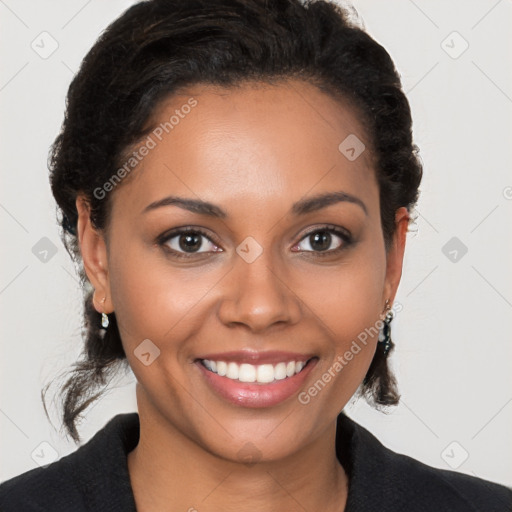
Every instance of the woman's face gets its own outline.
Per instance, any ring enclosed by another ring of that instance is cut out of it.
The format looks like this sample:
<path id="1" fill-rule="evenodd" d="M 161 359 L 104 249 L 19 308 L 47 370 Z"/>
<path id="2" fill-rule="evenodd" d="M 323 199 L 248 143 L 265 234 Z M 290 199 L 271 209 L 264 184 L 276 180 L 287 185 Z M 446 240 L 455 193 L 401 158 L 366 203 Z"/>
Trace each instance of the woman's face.
<path id="1" fill-rule="evenodd" d="M 199 85 L 169 99 L 159 108 L 151 143 L 145 138 L 138 150 L 140 161 L 128 179 L 114 190 L 107 244 L 99 237 L 82 250 L 87 271 L 97 291 L 96 300 L 106 295 L 105 311 L 115 313 L 127 357 L 138 382 L 139 411 L 179 431 L 207 451 L 232 460 L 254 457 L 267 461 L 289 455 L 325 432 L 359 386 L 374 355 L 377 339 L 373 327 L 379 323 L 386 298 L 393 300 L 400 277 L 407 224 L 406 209 L 398 210 L 398 233 L 390 252 L 386 255 L 380 218 L 379 191 L 371 160 L 370 143 L 354 112 L 307 83 L 292 81 L 272 86 L 245 85 L 234 90 Z M 282 378 L 298 368 L 290 361 L 310 361 L 297 375 Z M 204 367 L 203 359 L 216 360 L 217 375 Z M 236 368 L 242 380 L 274 380 L 270 383 L 242 382 L 236 378 Z M 87 225 L 84 240 L 93 240 L 92 229 Z M 332 199 L 310 202 L 326 194 Z M 225 377 L 221 361 L 228 363 Z M 184 227 L 191 233 L 174 233 Z"/>

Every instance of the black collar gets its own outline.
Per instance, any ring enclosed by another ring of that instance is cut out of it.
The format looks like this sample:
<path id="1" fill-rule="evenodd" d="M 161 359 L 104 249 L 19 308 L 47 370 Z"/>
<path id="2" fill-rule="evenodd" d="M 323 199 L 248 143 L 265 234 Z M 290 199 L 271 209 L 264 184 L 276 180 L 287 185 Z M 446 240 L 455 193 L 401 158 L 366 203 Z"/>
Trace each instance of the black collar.
<path id="1" fill-rule="evenodd" d="M 461 474 L 432 468 L 406 456 L 395 453 L 383 446 L 372 434 L 349 418 L 342 412 L 337 418 L 336 454 L 349 477 L 349 494 L 345 512 L 455 511 L 474 512 L 506 511 L 510 509 L 512 492 L 505 487 Z M 130 512 L 136 511 L 127 465 L 127 455 L 138 443 L 140 430 L 138 413 L 126 413 L 115 416 L 87 443 L 61 460 L 72 474 L 75 484 L 86 498 L 88 509 Z"/>

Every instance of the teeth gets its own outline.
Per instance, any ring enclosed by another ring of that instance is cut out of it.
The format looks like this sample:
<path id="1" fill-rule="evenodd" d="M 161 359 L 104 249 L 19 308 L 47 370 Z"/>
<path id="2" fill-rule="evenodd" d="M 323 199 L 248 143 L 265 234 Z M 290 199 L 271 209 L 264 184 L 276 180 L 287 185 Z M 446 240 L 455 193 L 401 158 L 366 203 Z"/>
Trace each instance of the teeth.
<path id="1" fill-rule="evenodd" d="M 228 362 L 226 376 L 227 377 L 231 379 L 238 379 L 239 373 L 239 367 L 236 363 L 232 362 L 230 362 L 229 364 Z"/>
<path id="2" fill-rule="evenodd" d="M 278 363 L 274 368 L 274 378 L 277 380 L 281 380 L 286 378 L 287 376 L 286 371 L 286 367 L 287 367 L 286 363 L 282 362 L 283 363 Z"/>
<path id="3" fill-rule="evenodd" d="M 273 381 L 274 379 L 274 369 L 273 365 L 269 364 L 262 364 L 264 365 L 259 365 L 257 368 L 257 382 L 264 383 L 269 383 Z"/>
<path id="4" fill-rule="evenodd" d="M 248 364 L 241 364 L 239 368 L 239 370 L 238 379 L 242 382 L 255 382 L 257 377 L 257 371 L 255 366 Z"/>
<path id="5" fill-rule="evenodd" d="M 225 362 L 221 361 L 220 361 L 216 363 L 217 369 L 217 371 L 218 375 L 223 376 L 225 376 L 227 371 L 227 365 Z M 212 366 L 210 366 L 210 370 L 215 372 L 215 371 Z M 211 364 L 209 365 L 211 365 L 212 361 L 208 361 L 208 360 L 204 360 L 205 364 L 207 361 Z"/>
<path id="6" fill-rule="evenodd" d="M 282 380 L 293 376 L 301 371 L 304 367 L 306 363 L 302 361 L 281 362 L 275 365 L 269 364 L 255 365 L 244 363 L 239 365 L 233 362 L 215 361 L 205 359 L 201 361 L 208 370 L 233 380 L 237 380 L 250 383 L 254 382 L 263 383 L 269 383 L 275 380 Z"/>

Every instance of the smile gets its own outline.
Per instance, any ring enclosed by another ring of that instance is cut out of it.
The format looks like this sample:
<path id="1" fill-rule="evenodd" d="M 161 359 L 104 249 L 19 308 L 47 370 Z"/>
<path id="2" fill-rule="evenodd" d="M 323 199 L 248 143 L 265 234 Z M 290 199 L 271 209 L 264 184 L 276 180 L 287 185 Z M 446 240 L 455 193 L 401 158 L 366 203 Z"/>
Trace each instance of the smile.
<path id="1" fill-rule="evenodd" d="M 301 372 L 308 362 L 296 361 L 280 362 L 274 365 L 270 364 L 255 365 L 246 363 L 240 364 L 234 362 L 216 361 L 205 359 L 200 361 L 206 369 L 222 377 L 241 382 L 266 384 L 292 377 Z"/>
<path id="2" fill-rule="evenodd" d="M 195 361 L 205 387 L 205 393 L 213 393 L 217 398 L 237 406 L 252 408 L 263 408 L 275 406 L 291 398 L 299 392 L 305 384 L 306 379 L 318 362 L 319 358 L 297 354 L 293 355 L 281 353 L 277 354 L 264 353 L 253 355 L 242 354 L 230 355 L 224 354 L 225 361 L 220 353 L 218 357 L 201 357 Z M 239 359 L 237 361 L 227 359 Z"/>

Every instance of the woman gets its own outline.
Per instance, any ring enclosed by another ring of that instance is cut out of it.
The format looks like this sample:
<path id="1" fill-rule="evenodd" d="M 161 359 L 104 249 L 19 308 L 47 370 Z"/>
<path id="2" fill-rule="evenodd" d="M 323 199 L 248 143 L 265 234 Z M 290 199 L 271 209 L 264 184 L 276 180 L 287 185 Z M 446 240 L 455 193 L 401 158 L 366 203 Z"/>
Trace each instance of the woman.
<path id="1" fill-rule="evenodd" d="M 188 0 L 152 0 L 134 5 L 106 30 L 88 54 L 70 87 L 65 122 L 52 150 L 50 183 L 61 214 L 64 244 L 81 266 L 86 288 L 85 304 L 86 342 L 84 357 L 64 387 L 63 419 L 70 435 L 78 442 L 77 418 L 98 395 L 97 390 L 123 366 L 135 373 L 138 413 L 117 415 L 82 448 L 52 464 L 20 475 L 0 485 L 0 510 L 218 511 L 321 510 L 327 511 L 510 510 L 512 491 L 491 482 L 429 467 L 389 450 L 341 411 L 356 391 L 378 406 L 396 405 L 400 396 L 388 367 L 395 296 L 399 283 L 411 210 L 417 202 L 422 170 L 412 138 L 410 110 L 389 54 L 360 29 L 351 25 L 342 9 L 321 0 L 304 5 L 298 0 Z"/>

